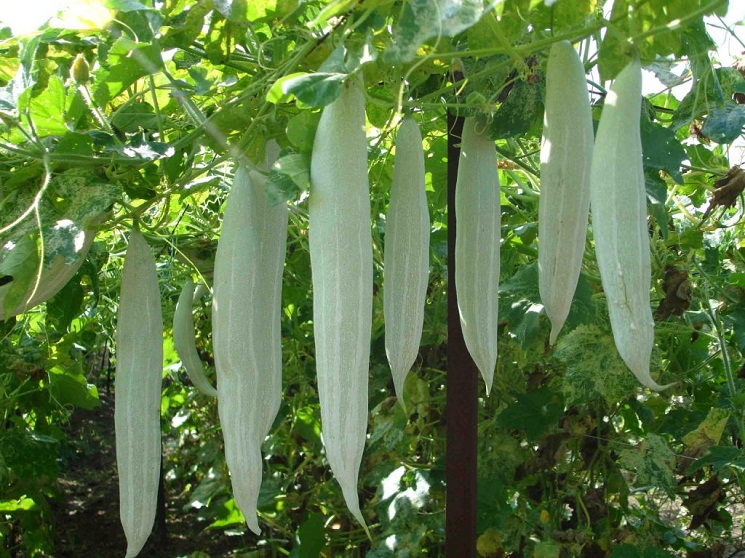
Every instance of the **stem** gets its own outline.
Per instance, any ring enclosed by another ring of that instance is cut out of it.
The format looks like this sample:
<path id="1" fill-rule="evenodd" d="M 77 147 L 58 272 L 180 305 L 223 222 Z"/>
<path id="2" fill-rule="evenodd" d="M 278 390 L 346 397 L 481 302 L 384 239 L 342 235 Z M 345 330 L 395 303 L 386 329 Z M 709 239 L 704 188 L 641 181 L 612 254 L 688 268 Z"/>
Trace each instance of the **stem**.
<path id="1" fill-rule="evenodd" d="M 84 84 L 79 84 L 78 90 L 86 105 L 94 118 L 104 130 L 115 138 L 118 138 L 105 115 L 95 103 L 86 85 Z"/>
<path id="2" fill-rule="evenodd" d="M 737 388 L 729 354 L 727 348 L 727 343 L 721 323 L 716 314 L 707 295 L 706 300 L 706 306 L 705 310 L 712 324 L 716 331 L 722 357 L 723 365 L 731 400 L 734 400 L 737 394 Z M 745 417 L 742 409 L 735 407 L 738 414 L 736 418 L 738 426 L 739 434 L 741 440 L 745 440 Z"/>

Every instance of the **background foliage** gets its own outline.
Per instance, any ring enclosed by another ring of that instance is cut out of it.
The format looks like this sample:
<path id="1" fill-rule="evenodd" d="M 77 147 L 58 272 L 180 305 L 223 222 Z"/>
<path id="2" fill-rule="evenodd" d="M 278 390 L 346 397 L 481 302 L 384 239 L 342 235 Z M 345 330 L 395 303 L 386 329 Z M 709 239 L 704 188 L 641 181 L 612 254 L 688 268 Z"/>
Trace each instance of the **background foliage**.
<path id="1" fill-rule="evenodd" d="M 66 506 L 59 483 L 93 454 L 73 428 L 75 418 L 112 403 L 113 337 L 125 238 L 133 216 L 140 217 L 158 261 L 166 324 L 186 276 L 210 279 L 223 205 L 238 154 L 260 162 L 268 138 L 283 147 L 266 195 L 292 208 L 283 291 L 284 402 L 265 446 L 265 471 L 260 504 L 263 536 L 249 535 L 230 492 L 215 404 L 188 384 L 166 330 L 163 413 L 166 526 L 183 520 L 191 533 L 207 528 L 227 540 L 219 550 L 191 546 L 183 555 L 228 555 L 228 547 L 257 556 L 440 556 L 444 547 L 444 419 L 446 314 L 446 111 L 491 114 L 490 132 L 499 154 L 503 213 L 499 359 L 493 394 L 479 398 L 479 556 L 719 557 L 742 545 L 745 412 L 745 275 L 741 156 L 731 148 L 745 125 L 745 68 L 721 66 L 703 19 L 722 28 L 727 1 L 652 0 L 572 1 L 503 0 L 487 6 L 480 0 L 307 0 L 82 0 L 35 33 L 21 37 L 0 29 L 0 221 L 3 225 L 0 270 L 6 315 L 36 283 L 38 268 L 58 257 L 81 266 L 61 292 L 42 305 L 3 322 L 0 344 L 0 503 L 2 556 L 63 556 L 55 510 Z M 595 119 L 599 116 L 606 84 L 630 58 L 634 47 L 662 85 L 645 102 L 642 126 L 656 314 L 654 369 L 658 382 L 677 384 L 659 395 L 641 389 L 615 352 L 590 234 L 583 272 L 566 329 L 555 348 L 547 346 L 549 327 L 538 298 L 536 262 L 540 140 L 547 50 L 562 37 L 578 43 L 590 76 Z M 370 375 L 369 437 L 361 471 L 360 496 L 374 538 L 370 541 L 349 517 L 324 460 L 314 366 L 306 204 L 310 154 L 321 107 L 333 101 L 346 76 L 362 71 L 366 86 L 376 292 Z M 407 409 L 397 405 L 383 347 L 382 251 L 396 127 L 402 111 L 412 111 L 425 136 L 428 199 L 432 218 L 431 273 L 420 357 L 406 383 Z M 196 311 L 199 349 L 211 365 L 209 296 Z M 81 264 L 80 238 L 89 226 L 97 231 L 95 242 Z M 460 70 L 466 79 L 453 84 L 450 69 Z M 173 556 L 153 539 L 151 552 Z"/>

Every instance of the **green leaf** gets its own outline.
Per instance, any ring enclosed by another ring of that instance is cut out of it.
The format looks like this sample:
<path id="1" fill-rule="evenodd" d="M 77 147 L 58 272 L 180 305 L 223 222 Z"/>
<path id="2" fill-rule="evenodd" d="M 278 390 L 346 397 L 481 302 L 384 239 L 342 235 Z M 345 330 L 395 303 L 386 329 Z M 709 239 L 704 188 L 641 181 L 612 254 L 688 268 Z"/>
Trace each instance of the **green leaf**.
<path id="1" fill-rule="evenodd" d="M 599 396 L 609 405 L 617 403 L 635 391 L 638 383 L 618 354 L 613 338 L 610 334 L 601 330 L 595 326 L 581 325 L 559 339 L 553 356 L 565 364 L 566 368 L 562 389 L 568 404 L 574 404 L 596 400 Z"/>
<path id="2" fill-rule="evenodd" d="M 544 434 L 555 428 L 564 411 L 564 403 L 558 392 L 547 387 L 542 388 L 525 394 L 518 395 L 515 402 L 507 406 L 499 415 L 496 420 L 496 425 L 510 430 L 515 429 L 524 432 L 528 441 L 536 441 Z"/>
<path id="3" fill-rule="evenodd" d="M 745 289 L 745 273 L 730 273 L 728 277 L 729 283 L 739 287 Z"/>
<path id="4" fill-rule="evenodd" d="M 320 111 L 311 112 L 307 110 L 303 110 L 293 117 L 289 119 L 286 132 L 288 140 L 299 152 L 311 153 L 318 123 L 321 115 Z"/>
<path id="5" fill-rule="evenodd" d="M 29 108 L 36 132 L 41 137 L 65 134 L 68 130 L 65 121 L 66 94 L 62 80 L 56 76 L 51 76 L 46 89 L 39 95 L 32 98 L 29 104 Z"/>
<path id="6" fill-rule="evenodd" d="M 21 426 L 17 426 L 9 430 L 4 431 L 0 438 L 0 455 L 5 464 L 11 471 L 13 476 L 20 479 L 34 479 L 40 484 L 47 484 L 54 480 L 58 473 L 57 457 L 58 441 L 50 437 Z"/>
<path id="7" fill-rule="evenodd" d="M 283 102 L 288 102 L 294 97 L 307 106 L 322 107 L 332 103 L 339 95 L 347 74 L 321 72 L 311 73 L 299 72 L 282 77 L 273 84 L 267 95 L 267 101 L 276 104 Z"/>
<path id="8" fill-rule="evenodd" d="M 152 45 L 145 45 L 140 47 L 133 49 L 127 57 L 120 58 L 120 61 L 105 69 L 101 69 L 96 72 L 96 77 L 93 96 L 97 106 L 104 106 L 110 101 L 141 78 L 150 75 L 155 74 L 162 68 L 163 64 L 159 48 Z"/>
<path id="9" fill-rule="evenodd" d="M 714 11 L 712 3 L 707 0 L 689 0 L 685 2 L 670 2 L 666 0 L 651 0 L 643 2 L 636 0 L 615 0 L 610 19 L 614 23 L 608 27 L 599 52 L 599 69 L 603 80 L 613 79 L 631 59 L 636 48 L 643 62 L 651 61 L 678 53 L 681 49 L 686 31 L 692 28 L 692 34 L 698 33 L 708 36 L 701 18 L 694 20 L 685 20 L 692 11 L 709 7 L 707 14 Z M 634 40 L 633 48 L 630 39 L 643 32 L 651 32 L 642 40 Z M 681 21 L 687 21 L 686 25 L 681 28 L 675 25 Z"/>
<path id="10" fill-rule="evenodd" d="M 641 128 L 641 135 L 644 166 L 651 169 L 664 170 L 679 184 L 683 184 L 683 177 L 681 171 L 681 165 L 688 156 L 672 130 L 643 118 Z"/>
<path id="11" fill-rule="evenodd" d="M 313 513 L 308 515 L 298 530 L 298 538 L 299 542 L 298 553 L 298 558 L 319 558 L 321 550 L 326 546 L 326 538 L 324 528 L 326 519 L 324 515 L 320 513 Z"/>
<path id="12" fill-rule="evenodd" d="M 271 13 L 276 12 L 277 6 L 277 0 L 251 0 L 248 2 L 247 21 L 253 22 L 266 17 Z"/>
<path id="13" fill-rule="evenodd" d="M 542 122 L 544 109 L 543 100 L 545 93 L 545 77 L 542 72 L 528 80 L 518 79 L 513 85 L 509 94 L 494 115 L 488 133 L 488 138 L 496 140 L 521 135 L 531 130 L 533 126 Z"/>
<path id="14" fill-rule="evenodd" d="M 232 22 L 239 24 L 244 24 L 247 22 L 253 22 L 263 18 L 267 17 L 268 13 L 273 12 L 276 8 L 276 0 L 216 0 L 214 3 L 215 8 L 227 19 Z"/>
<path id="15" fill-rule="evenodd" d="M 0 512 L 5 513 L 11 513 L 17 511 L 29 511 L 37 508 L 37 503 L 32 499 L 25 496 L 18 499 L 0 501 Z"/>
<path id="16" fill-rule="evenodd" d="M 555 3 L 550 8 L 542 1 L 531 14 L 531 23 L 535 28 L 550 29 L 555 35 L 562 31 L 581 26 L 585 21 L 588 16 L 592 15 L 597 8 L 598 0 L 563 0 Z"/>
<path id="17" fill-rule="evenodd" d="M 279 158 L 274 164 L 269 174 L 266 186 L 266 192 L 270 200 L 274 203 L 280 203 L 294 198 L 298 198 L 301 193 L 307 191 L 310 183 L 310 160 L 306 155 L 291 153 Z"/>
<path id="18" fill-rule="evenodd" d="M 50 385 L 49 387 L 51 395 L 62 405 L 71 405 L 90 410 L 98 407 L 100 403 L 96 386 L 88 383 L 84 375 L 78 371 L 65 368 L 60 365 L 55 365 L 48 369 Z"/>
<path id="19" fill-rule="evenodd" d="M 723 106 L 713 108 L 706 119 L 702 131 L 703 135 L 720 144 L 729 144 L 735 141 L 740 135 L 745 124 L 745 106 L 735 103 L 731 101 L 727 101 Z"/>
<path id="20" fill-rule="evenodd" d="M 640 442 L 638 446 L 621 451 L 619 464 L 624 469 L 635 475 L 635 486 L 640 487 L 654 486 L 663 489 L 670 495 L 674 494 L 677 484 L 674 472 L 676 464 L 675 455 L 661 436 L 648 432 L 646 438 Z"/>
<path id="21" fill-rule="evenodd" d="M 712 473 L 716 474 L 726 468 L 730 468 L 741 472 L 745 471 L 745 450 L 732 446 L 715 446 L 710 448 L 707 454 L 693 463 L 688 469 L 687 474 L 690 475 L 707 466 L 712 466 Z"/>
<path id="22" fill-rule="evenodd" d="M 557 558 L 561 555 L 562 549 L 561 545 L 559 543 L 552 541 L 543 541 L 536 544 L 533 551 L 533 558 Z"/>
<path id="23" fill-rule="evenodd" d="M 614 547 L 614 548 L 609 558 L 674 558 L 675 555 L 663 549 L 649 546 L 642 549 L 639 546 L 627 544 Z"/>
<path id="24" fill-rule="evenodd" d="M 411 0 L 404 5 L 403 13 L 395 27 L 393 35 L 393 42 L 386 50 L 384 54 L 384 61 L 392 63 L 401 63 L 411 61 L 416 57 L 418 49 L 427 41 L 435 37 L 446 36 L 452 36 L 466 30 L 479 21 L 483 13 L 483 0 Z"/>
<path id="25" fill-rule="evenodd" d="M 649 211 L 655 220 L 664 239 L 668 239 L 669 233 L 667 204 L 667 184 L 656 170 L 647 170 L 644 172 L 645 180 L 645 186 Z"/>
<path id="26" fill-rule="evenodd" d="M 142 130 L 155 130 L 158 126 L 158 121 L 152 106 L 145 102 L 132 102 L 126 104 L 116 111 L 111 119 L 112 126 L 125 133 L 134 133 Z"/>
<path id="27" fill-rule="evenodd" d="M 540 295 L 538 284 L 538 267 L 536 262 L 523 266 L 522 265 L 519 269 L 512 277 L 500 283 L 499 288 L 500 297 L 507 295 L 513 295 L 522 297 L 531 300 L 539 300 Z"/>
<path id="28" fill-rule="evenodd" d="M 317 408 L 308 406 L 298 409 L 295 414 L 294 428 L 300 436 L 309 442 L 320 445 L 321 437 L 320 413 Z"/>
<path id="29" fill-rule="evenodd" d="M 62 154 L 66 154 L 88 156 L 92 156 L 94 143 L 92 138 L 88 135 L 74 132 L 69 132 L 59 138 L 55 147 L 55 152 Z"/>
<path id="30" fill-rule="evenodd" d="M 684 126 L 688 126 L 692 121 L 712 112 L 717 107 L 721 107 L 725 100 L 732 97 L 734 85 L 742 80 L 742 77 L 736 69 L 727 67 L 713 69 L 707 56 L 706 58 L 707 70 L 697 77 L 693 84 L 691 91 L 685 96 L 673 113 L 671 128 L 677 130 Z"/>
<path id="31" fill-rule="evenodd" d="M 243 525 L 245 523 L 245 519 L 234 499 L 230 499 L 218 508 L 216 515 L 217 519 L 208 526 L 209 529 L 222 529 L 227 527 Z"/>
<path id="32" fill-rule="evenodd" d="M 2 258 L 0 262 L 0 275 L 14 277 L 4 295 L 3 302 L 4 314 L 8 316 L 12 315 L 14 311 L 24 300 L 29 288 L 35 281 L 39 269 L 39 255 L 37 243 L 38 235 L 31 232 L 14 242 L 4 244 L 1 249 Z"/>
<path id="33" fill-rule="evenodd" d="M 104 5 L 111 10 L 123 12 L 138 11 L 153 10 L 136 0 L 104 0 Z"/>
<path id="34" fill-rule="evenodd" d="M 47 301 L 46 310 L 46 321 L 47 325 L 61 332 L 66 332 L 72 321 L 81 313 L 86 291 L 81 285 L 78 279 L 73 278 L 53 297 Z"/>

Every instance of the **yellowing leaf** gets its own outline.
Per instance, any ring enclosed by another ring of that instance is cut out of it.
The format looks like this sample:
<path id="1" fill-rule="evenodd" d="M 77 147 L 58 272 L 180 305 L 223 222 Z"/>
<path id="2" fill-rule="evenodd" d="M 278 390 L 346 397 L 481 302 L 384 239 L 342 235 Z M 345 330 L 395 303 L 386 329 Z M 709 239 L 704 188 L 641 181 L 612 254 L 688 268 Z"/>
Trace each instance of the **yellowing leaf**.
<path id="1" fill-rule="evenodd" d="M 729 419 L 730 413 L 724 409 L 716 408 L 712 408 L 709 412 L 705 420 L 694 430 L 685 435 L 682 439 L 688 449 L 687 454 L 701 455 L 705 450 L 714 445 L 718 444 L 720 439 Z"/>

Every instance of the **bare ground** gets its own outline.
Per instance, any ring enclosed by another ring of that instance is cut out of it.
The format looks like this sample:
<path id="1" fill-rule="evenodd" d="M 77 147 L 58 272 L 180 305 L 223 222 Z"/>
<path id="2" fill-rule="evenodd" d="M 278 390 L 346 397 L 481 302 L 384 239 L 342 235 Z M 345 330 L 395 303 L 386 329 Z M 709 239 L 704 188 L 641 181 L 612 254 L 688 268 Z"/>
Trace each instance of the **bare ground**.
<path id="1" fill-rule="evenodd" d="M 101 392 L 101 406 L 91 411 L 77 409 L 68 427 L 70 451 L 65 455 L 57 485 L 59 497 L 54 505 L 55 533 L 55 558 L 75 557 L 118 558 L 125 556 L 126 542 L 119 518 L 118 483 L 114 445 L 114 417 L 113 398 Z M 223 531 L 205 530 L 206 524 L 200 524 L 197 516 L 182 511 L 186 502 L 178 495 L 170 494 L 166 482 L 166 496 L 165 533 L 157 528 L 139 556 L 153 558 L 172 558 L 192 556 L 201 558 L 236 556 L 238 549 L 245 548 L 249 541 L 243 537 L 230 537 Z M 248 553 L 241 556 L 259 557 L 260 553 Z"/>

